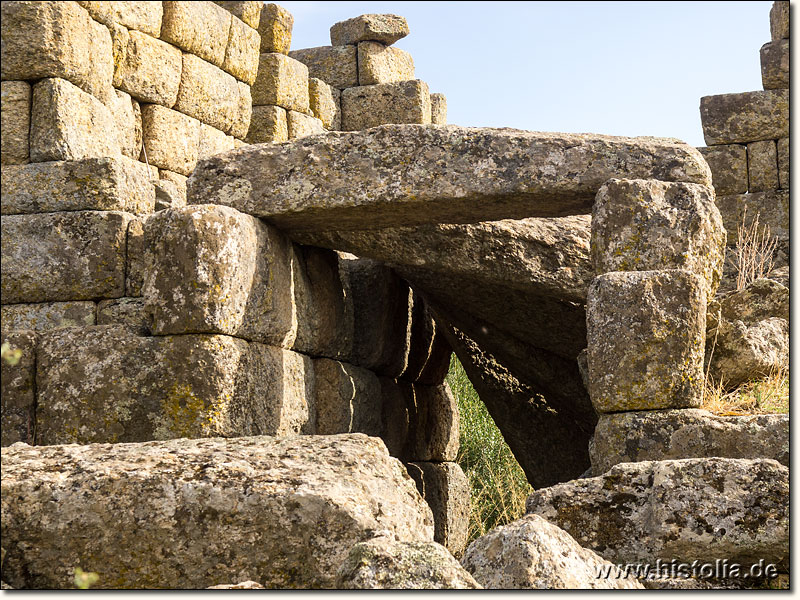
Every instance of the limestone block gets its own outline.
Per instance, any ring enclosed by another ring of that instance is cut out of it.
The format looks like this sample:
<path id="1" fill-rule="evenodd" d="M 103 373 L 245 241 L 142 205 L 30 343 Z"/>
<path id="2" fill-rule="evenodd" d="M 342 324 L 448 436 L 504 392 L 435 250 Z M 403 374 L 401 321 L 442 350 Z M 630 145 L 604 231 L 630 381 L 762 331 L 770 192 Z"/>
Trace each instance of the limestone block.
<path id="1" fill-rule="evenodd" d="M 288 110 L 288 127 L 289 139 L 296 139 L 319 133 L 324 133 L 325 129 L 322 121 L 316 117 L 312 116 L 292 110 Z"/>
<path id="2" fill-rule="evenodd" d="M 181 81 L 182 61 L 182 53 L 176 47 L 137 31 L 130 31 L 127 36 L 123 35 L 119 41 L 120 55 L 115 61 L 114 86 L 126 91 L 139 101 L 158 104 L 168 108 L 173 107 L 176 101 Z"/>
<path id="3" fill-rule="evenodd" d="M 254 106 L 275 105 L 291 110 L 306 113 L 309 109 L 308 82 L 308 69 L 304 64 L 283 54 L 275 53 L 260 54 L 260 59 L 257 79 L 252 88 L 251 93 Z"/>
<path id="4" fill-rule="evenodd" d="M 30 140 L 30 157 L 32 162 L 67 160 L 121 155 L 116 123 L 113 114 L 102 102 L 64 79 L 43 79 L 33 86 Z"/>
<path id="5" fill-rule="evenodd" d="M 719 416 L 698 408 L 663 411 L 641 411 L 601 415 L 590 446 L 593 475 L 600 475 L 618 463 L 712 457 L 757 459 L 768 458 L 789 466 L 789 415 Z"/>
<path id="6" fill-rule="evenodd" d="M 364 41 L 358 43 L 358 80 L 360 86 L 397 82 L 415 79 L 414 74 L 414 64 L 412 56 L 407 52 L 398 48 L 387 46 L 377 42 Z"/>
<path id="7" fill-rule="evenodd" d="M 291 290 L 290 244 L 284 235 L 257 219 L 230 208 L 210 205 L 190 205 L 184 208 L 163 211 L 148 219 L 145 225 L 145 278 L 143 294 L 153 318 L 153 330 L 156 335 L 192 333 L 222 333 L 286 348 L 291 347 L 296 333 L 296 319 Z"/>
<path id="8" fill-rule="evenodd" d="M 447 383 L 437 386 L 413 385 L 414 397 L 413 410 L 410 411 L 410 438 L 412 442 L 407 455 L 412 461 L 455 461 L 459 447 L 459 424 L 457 403 Z"/>
<path id="9" fill-rule="evenodd" d="M 700 111 L 706 145 L 742 143 L 789 137 L 789 103 L 788 90 L 765 90 L 759 91 L 701 97 Z"/>
<path id="10" fill-rule="evenodd" d="M 0 109 L 2 128 L 2 147 L 1 156 L 2 165 L 19 164 L 27 163 L 29 159 L 29 142 L 31 99 L 31 87 L 29 83 L 22 81 L 2 81 L 2 99 Z"/>
<path id="11" fill-rule="evenodd" d="M 154 37 L 159 37 L 163 12 L 162 2 L 152 1 L 80 1 L 80 5 L 87 9 L 92 18 L 110 27 L 117 23 L 129 29 L 133 29 Z"/>
<path id="12" fill-rule="evenodd" d="M 223 8 L 211 2 L 170 1 L 163 3 L 163 15 L 161 31 L 161 39 L 218 67 L 223 67 L 226 48 L 228 42 L 232 19 L 232 15 Z"/>
<path id="13" fill-rule="evenodd" d="M 768 225 L 771 235 L 783 240 L 789 240 L 790 219 L 789 190 L 772 190 L 772 191 L 752 193 L 741 195 L 725 197 L 724 202 L 728 205 L 726 210 L 729 214 L 728 219 L 736 225 L 731 229 L 731 241 L 735 244 L 737 228 L 741 226 L 743 221 L 746 226 L 750 226 L 757 215 L 761 227 Z"/>
<path id="14" fill-rule="evenodd" d="M 408 35 L 409 31 L 408 23 L 404 17 L 392 14 L 366 14 L 336 23 L 330 29 L 331 45 L 338 46 L 349 44 L 356 44 L 363 41 L 372 41 L 379 42 L 388 46 Z"/>
<path id="15" fill-rule="evenodd" d="M 230 33 L 225 53 L 225 58 L 222 68 L 239 80 L 251 85 L 255 82 L 258 70 L 260 51 L 260 37 L 257 31 L 246 24 L 238 18 L 232 18 Z"/>
<path id="16" fill-rule="evenodd" d="M 95 317 L 96 307 L 94 302 L 90 301 L 54 302 L 30 304 L 11 304 L 2 306 L 1 310 L 3 330 L 21 330 L 44 331 L 66 327 L 85 327 L 95 325 Z"/>
<path id="17" fill-rule="evenodd" d="M 286 109 L 276 106 L 254 106 L 249 130 L 246 139 L 247 142 L 252 144 L 270 142 L 283 142 L 288 140 L 288 119 Z"/>
<path id="18" fill-rule="evenodd" d="M 382 407 L 381 411 L 382 423 L 380 436 L 392 456 L 408 460 L 407 453 L 409 442 L 411 419 L 411 413 L 414 407 L 414 396 L 412 384 L 385 377 L 379 377 L 381 388 Z"/>
<path id="19" fill-rule="evenodd" d="M 147 160 L 151 165 L 187 176 L 191 174 L 197 164 L 199 147 L 200 131 L 200 121 L 177 111 L 168 109 L 156 104 L 142 105 L 143 137 L 143 143 Z"/>
<path id="20" fill-rule="evenodd" d="M 126 268 L 126 280 L 125 287 L 127 296 L 137 297 L 142 296 L 142 291 L 144 279 L 145 257 L 145 247 L 144 230 L 145 218 L 133 218 L 128 225 L 126 237 L 127 241 Z"/>
<path id="21" fill-rule="evenodd" d="M 211 126 L 201 123 L 200 132 L 198 154 L 198 160 L 229 150 L 234 149 L 234 138 L 231 136 Z"/>
<path id="22" fill-rule="evenodd" d="M 374 436 L 379 435 L 381 430 L 381 385 L 377 376 L 369 370 L 326 358 L 313 360 L 314 384 L 317 434 L 331 434 L 359 432 Z"/>
<path id="23" fill-rule="evenodd" d="M 219 68 L 191 54 L 184 53 L 181 83 L 174 109 L 210 125 L 227 133 L 231 130 L 238 109 L 239 93 L 236 79 Z"/>
<path id="24" fill-rule="evenodd" d="M 433 534 L 432 516 L 399 462 L 388 456 L 380 440 L 352 434 L 337 436 L 301 436 L 289 439 L 255 438 L 168 441 L 143 444 L 43 447 L 18 446 L 3 450 L 3 548 L 9 548 L 3 567 L 3 577 L 17 588 L 72 588 L 75 564 L 99 574 L 97 588 L 204 588 L 227 581 L 242 581 L 242 573 L 270 588 L 329 588 L 335 584 L 336 572 L 354 544 L 371 539 L 378 530 L 401 542 L 431 542 Z M 64 523 L 93 535 L 61 536 Z M 185 540 L 177 553 L 175 540 Z"/>
<path id="25" fill-rule="evenodd" d="M 747 148 L 749 183 L 749 192 L 763 192 L 778 189 L 779 185 L 777 150 L 775 141 L 771 140 L 764 141 L 747 144 Z"/>
<path id="26" fill-rule="evenodd" d="M 229 133 L 240 141 L 244 139 L 247 135 L 252 117 L 253 103 L 250 86 L 243 82 L 237 82 L 238 90 L 238 98 L 237 111 Z"/>
<path id="27" fill-rule="evenodd" d="M 258 29 L 264 3 L 259 1 L 245 0 L 215 0 L 215 4 L 224 8 L 253 29 Z"/>
<path id="28" fill-rule="evenodd" d="M 589 393 L 597 413 L 623 411 L 697 407 L 702 399 L 706 309 L 705 285 L 698 276 L 686 271 L 663 271 L 613 272 L 598 276 L 589 288 L 587 307 L 588 362 L 590 379 Z"/>
<path id="29" fill-rule="evenodd" d="M 141 110 L 139 103 L 131 98 L 129 94 L 115 89 L 115 94 L 109 104 L 113 117 L 117 125 L 121 152 L 127 157 L 137 161 L 141 154 L 142 136 Z"/>
<path id="30" fill-rule="evenodd" d="M 187 177 L 183 175 L 164 169 L 158 169 L 159 178 L 162 183 L 167 183 L 172 184 L 177 191 L 177 199 L 170 199 L 170 204 L 169 208 L 179 208 L 187 204 Z M 163 206 L 159 209 L 157 205 L 156 211 L 167 207 Z M 167 199 L 162 197 L 162 202 Z"/>
<path id="31" fill-rule="evenodd" d="M 437 325 L 434 330 L 434 334 L 429 357 L 422 371 L 417 379 L 417 383 L 425 385 L 435 386 L 440 385 L 444 382 L 448 372 L 453 352 L 441 326 Z"/>
<path id="32" fill-rule="evenodd" d="M 21 330 L 11 331 L 5 319 L 5 306 L 3 306 L 3 330 L 0 341 L 4 347 L 7 343 L 11 352 L 19 351 L 19 357 L 15 360 L 7 360 L 5 356 L 0 361 L 0 418 L 2 422 L 0 445 L 4 447 L 17 442 L 34 444 L 36 399 L 35 390 L 35 352 L 37 337 L 35 332 Z"/>
<path id="33" fill-rule="evenodd" d="M 97 325 L 114 325 L 127 327 L 138 334 L 145 336 L 150 335 L 151 331 L 149 319 L 146 313 L 144 299 L 124 297 L 122 298 L 100 301 L 97 305 Z"/>
<path id="34" fill-rule="evenodd" d="M 164 179 L 160 179 L 154 182 L 155 194 L 156 194 L 155 211 L 164 210 L 170 208 L 179 208 L 186 206 L 185 183 L 182 191 L 180 186 L 174 182 Z"/>
<path id="35" fill-rule="evenodd" d="M 777 155 L 778 163 L 779 185 L 780 189 L 789 190 L 789 171 L 790 159 L 789 138 L 783 138 L 778 140 L 777 141 Z"/>
<path id="36" fill-rule="evenodd" d="M 467 545 L 470 510 L 470 492 L 469 481 L 459 465 L 453 462 L 412 462 L 407 465 L 409 474 L 414 480 L 420 493 L 431 508 L 434 520 L 434 541 L 444 546 L 456 557 L 461 557 Z"/>
<path id="37" fill-rule="evenodd" d="M 340 91 L 320 79 L 311 77 L 309 80 L 309 93 L 310 109 L 315 117 L 319 118 L 322 122 L 325 129 L 330 130 L 339 130 L 341 127 L 341 104 L 340 99 L 341 95 Z"/>
<path id="38" fill-rule="evenodd" d="M 707 298 L 713 298 L 722 275 L 726 235 L 712 188 L 695 184 L 669 183 L 653 180 L 634 180 L 612 179 L 600 188 L 592 212 L 591 237 L 591 253 L 593 265 L 598 274 L 614 271 L 639 271 L 673 269 L 683 269 L 694 273 L 703 279 Z"/>
<path id="39" fill-rule="evenodd" d="M 398 123 L 431 124 L 430 94 L 427 84 L 419 80 L 357 87 L 343 90 L 341 99 L 342 109 L 342 130 L 352 131 L 370 128 L 383 124 Z"/>
<path id="40" fill-rule="evenodd" d="M 3 258 L 2 297 L 4 303 L 28 303 L 120 297 L 124 295 L 125 283 L 126 231 L 132 215 L 121 212 L 80 211 L 23 215 L 6 215 L 2 217 L 2 254 Z"/>
<path id="41" fill-rule="evenodd" d="M 294 17 L 285 9 L 276 4 L 269 3 L 264 6 L 258 28 L 261 39 L 260 53 L 274 53 L 288 54 L 291 44 Z"/>
<path id="42" fill-rule="evenodd" d="M 447 125 L 447 105 L 446 96 L 441 93 L 431 93 L 430 97 L 431 99 L 431 123 L 437 125 Z"/>
<path id="43" fill-rule="evenodd" d="M 712 174 L 713 186 L 717 196 L 746 193 L 748 188 L 747 158 L 746 145 L 731 144 L 698 148 L 710 167 Z"/>
<path id="44" fill-rule="evenodd" d="M 790 4 L 788 0 L 776 0 L 773 5 L 770 11 L 770 23 L 771 37 L 774 42 L 782 39 L 788 39 L 790 35 L 790 29 L 789 8 Z"/>
<path id="45" fill-rule="evenodd" d="M 762 46 L 760 52 L 762 82 L 765 90 L 772 89 L 788 89 L 789 85 L 789 39 L 782 40 L 768 43 Z"/>
<path id="46" fill-rule="evenodd" d="M 338 89 L 342 89 L 357 86 L 358 80 L 357 47 L 353 46 L 337 45 L 339 46 L 325 46 L 302 49 L 289 52 L 289 56 L 307 65 L 309 76 L 320 79 Z"/>
<path id="47" fill-rule="evenodd" d="M 114 98 L 113 79 L 115 66 L 113 60 L 113 42 L 109 29 L 103 25 L 92 20 L 90 24 L 90 43 L 89 48 L 91 61 L 89 75 L 92 86 L 88 91 L 102 102 L 107 104 Z"/>

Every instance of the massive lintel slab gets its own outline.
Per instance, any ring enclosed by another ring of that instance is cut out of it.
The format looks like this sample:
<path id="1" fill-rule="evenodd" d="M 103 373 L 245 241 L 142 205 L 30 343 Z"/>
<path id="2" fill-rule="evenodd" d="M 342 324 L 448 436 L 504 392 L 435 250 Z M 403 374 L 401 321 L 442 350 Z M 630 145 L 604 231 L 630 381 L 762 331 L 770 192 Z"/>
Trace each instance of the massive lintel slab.
<path id="1" fill-rule="evenodd" d="M 466 223 L 511 218 L 548 217 L 590 213 L 598 188 L 610 178 L 636 178 L 711 184 L 711 172 L 698 151 L 678 140 L 647 137 L 631 138 L 596 135 L 529 132 L 520 130 L 423 125 L 387 125 L 356 132 L 332 132 L 279 144 L 252 145 L 202 160 L 189 181 L 190 202 L 228 205 L 255 216 L 267 218 L 286 231 L 312 231 L 374 228 L 431 223 Z"/>

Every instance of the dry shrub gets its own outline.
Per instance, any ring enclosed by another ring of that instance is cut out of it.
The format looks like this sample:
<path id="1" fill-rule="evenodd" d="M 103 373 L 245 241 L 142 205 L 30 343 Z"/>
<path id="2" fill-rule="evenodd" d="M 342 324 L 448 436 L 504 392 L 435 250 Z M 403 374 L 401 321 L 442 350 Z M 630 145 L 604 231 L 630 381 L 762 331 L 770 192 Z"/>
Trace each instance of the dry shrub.
<path id="1" fill-rule="evenodd" d="M 737 230 L 737 242 L 731 258 L 733 266 L 737 275 L 736 284 L 736 289 L 741 290 L 757 279 L 767 276 L 773 270 L 773 258 L 777 245 L 777 239 L 772 236 L 768 225 L 761 226 L 759 222 L 760 213 L 756 213 L 751 223 L 747 225 L 747 207 L 745 206 L 742 217 L 742 221 Z"/>

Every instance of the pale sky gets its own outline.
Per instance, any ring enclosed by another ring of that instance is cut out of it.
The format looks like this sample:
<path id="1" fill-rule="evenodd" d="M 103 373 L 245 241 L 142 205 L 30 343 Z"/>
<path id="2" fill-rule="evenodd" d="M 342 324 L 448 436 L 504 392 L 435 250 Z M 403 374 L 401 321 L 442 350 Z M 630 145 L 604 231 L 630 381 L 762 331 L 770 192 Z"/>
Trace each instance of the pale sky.
<path id="1" fill-rule="evenodd" d="M 537 131 L 588 132 L 615 135 L 652 135 L 678 138 L 698 147 L 704 145 L 699 115 L 700 96 L 761 90 L 759 48 L 770 40 L 769 15 L 772 1 L 690 2 L 418 2 L 366 1 L 338 2 L 278 2 L 295 16 L 292 49 L 330 44 L 329 29 L 335 22 L 366 13 L 395 13 L 408 18 L 411 34 L 395 44 L 413 55 L 417 78 L 427 81 L 432 92 L 443 92 L 448 99 L 448 122 L 465 126 L 512 127 Z"/>

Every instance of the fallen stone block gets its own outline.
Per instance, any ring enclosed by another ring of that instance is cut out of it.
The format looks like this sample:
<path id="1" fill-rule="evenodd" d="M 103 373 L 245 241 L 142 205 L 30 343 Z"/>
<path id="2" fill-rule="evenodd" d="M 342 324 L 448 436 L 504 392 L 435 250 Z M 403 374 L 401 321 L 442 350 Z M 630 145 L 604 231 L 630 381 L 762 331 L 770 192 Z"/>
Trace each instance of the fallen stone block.
<path id="1" fill-rule="evenodd" d="M 309 97 L 310 109 L 315 116 L 321 120 L 325 129 L 330 130 L 339 130 L 341 126 L 340 91 L 320 79 L 311 77 L 309 80 Z"/>
<path id="2" fill-rule="evenodd" d="M 568 533 L 535 514 L 528 515 L 507 525 L 495 528 L 469 545 L 461 563 L 485 589 L 644 589 L 634 576 L 629 576 L 591 550 L 580 546 Z M 597 576 L 603 571 L 610 575 L 606 578 Z"/>
<path id="3" fill-rule="evenodd" d="M 301 49 L 289 52 L 290 57 L 304 64 L 308 69 L 309 77 L 321 79 L 333 87 L 340 89 L 358 86 L 358 78 L 357 47 L 349 45 L 335 45 Z"/>
<path id="4" fill-rule="evenodd" d="M 322 121 L 318 118 L 292 110 L 288 110 L 288 127 L 289 139 L 296 139 L 320 133 L 325 133 L 325 129 Z"/>
<path id="5" fill-rule="evenodd" d="M 788 113 L 789 107 L 788 90 L 766 90 L 743 93 L 708 96 L 701 98 L 700 113 L 706 145 L 741 143 L 789 137 Z"/>
<path id="6" fill-rule="evenodd" d="M 96 304 L 92 301 L 54 302 L 28 304 L 5 304 L 0 309 L 3 330 L 19 330 L 43 331 L 67 327 L 85 327 L 95 325 Z"/>
<path id="7" fill-rule="evenodd" d="M 125 287 L 126 231 L 132 215 L 123 212 L 109 211 L 102 212 L 81 211 L 49 213 L 33 215 L 4 215 L 0 220 L 2 224 L 2 237 L 3 275 L 1 284 L 3 302 L 11 304 L 123 297 Z"/>
<path id="8" fill-rule="evenodd" d="M 18 442 L 34 444 L 36 395 L 35 390 L 35 351 L 38 335 L 32 331 L 17 330 L 11 331 L 11 324 L 5 320 L 5 306 L 3 306 L 3 331 L 1 337 L 3 349 L 3 356 L 0 360 L 0 393 L 1 445 L 5 447 Z"/>
<path id="9" fill-rule="evenodd" d="M 681 270 L 661 271 L 611 272 L 597 277 L 589 288 L 587 303 L 588 362 L 591 400 L 598 413 L 697 407 L 701 402 L 704 382 L 703 365 L 706 319 L 706 296 L 704 283 L 697 275 Z"/>
<path id="10" fill-rule="evenodd" d="M 776 142 L 773 139 L 764 141 L 747 144 L 748 171 L 749 185 L 749 192 L 760 192 L 774 190 L 779 188 L 777 152 Z"/>
<path id="11" fill-rule="evenodd" d="M 260 53 L 270 53 L 274 52 L 284 54 L 288 54 L 290 49 L 294 19 L 290 12 L 275 3 L 262 4 L 263 8 L 258 28 L 261 39 Z"/>
<path id="12" fill-rule="evenodd" d="M 198 156 L 200 129 L 200 121 L 176 111 L 168 109 L 156 104 L 142 106 L 143 135 L 143 144 L 145 155 L 149 164 L 187 176 L 191 174 L 197 164 Z"/>
<path id="13" fill-rule="evenodd" d="M 139 103 L 128 94 L 119 90 L 115 90 L 115 94 L 109 104 L 114 119 L 117 124 L 121 154 L 133 160 L 138 160 L 141 154 L 142 142 L 142 130 L 141 111 Z"/>
<path id="14" fill-rule="evenodd" d="M 141 102 L 154 103 L 170 108 L 174 106 L 177 99 L 181 81 L 182 57 L 180 50 L 165 42 L 137 31 L 131 31 L 127 36 L 123 34 L 119 43 L 121 47 L 121 56 L 115 61 L 114 86 L 128 93 Z"/>
<path id="15" fill-rule="evenodd" d="M 601 415 L 590 446 L 593 475 L 600 475 L 619 463 L 711 457 L 757 459 L 768 458 L 789 466 L 789 415 L 718 416 L 699 408 L 663 411 L 641 411 Z"/>
<path id="16" fill-rule="evenodd" d="M 711 185 L 711 174 L 699 151 L 676 140 L 545 133 L 449 126 L 389 125 L 363 132 L 330 134 L 279 145 L 254 145 L 231 156 L 209 158 L 198 167 L 189 183 L 194 202 L 228 205 L 255 216 L 268 218 L 284 231 L 373 229 L 428 223 L 460 223 L 589 213 L 599 187 L 611 178 L 654 179 Z M 336 195 L 319 195 L 319 189 L 336 189 Z M 487 148 L 494 148 L 487 161 Z M 560 174 L 569 171 L 568 179 Z"/>
<path id="17" fill-rule="evenodd" d="M 289 140 L 287 110 L 278 106 L 254 106 L 249 130 L 247 134 L 246 141 L 251 144 L 270 142 L 280 143 Z"/>
<path id="18" fill-rule="evenodd" d="M 239 93 L 236 79 L 221 69 L 191 54 L 184 54 L 180 88 L 174 109 L 229 134 L 238 109 Z"/>
<path id="19" fill-rule="evenodd" d="M 234 138 L 219 130 L 212 126 L 201 123 L 198 150 L 198 160 L 223 152 L 234 149 Z"/>
<path id="20" fill-rule="evenodd" d="M 342 91 L 342 130 L 347 131 L 355 131 L 392 123 L 431 124 L 430 94 L 427 84 L 419 80 L 399 82 L 349 88 Z"/>
<path id="21" fill-rule="evenodd" d="M 364 41 L 358 43 L 358 82 L 360 86 L 378 84 L 390 83 L 411 80 L 415 79 L 414 61 L 411 55 L 407 52 L 398 48 L 387 46 L 377 42 Z"/>
<path id="22" fill-rule="evenodd" d="M 274 105 L 304 113 L 309 110 L 308 70 L 304 64 L 288 56 L 278 53 L 267 53 L 261 54 L 258 70 L 258 76 L 252 88 L 253 106 Z"/>
<path id="23" fill-rule="evenodd" d="M 160 34 L 163 9 L 160 2 L 138 1 L 83 1 L 78 3 L 89 11 L 92 18 L 108 26 L 118 24 L 130 29 L 136 30 L 157 38 Z"/>
<path id="24" fill-rule="evenodd" d="M 2 103 L 0 109 L 2 121 L 2 165 L 21 164 L 27 163 L 29 159 L 29 142 L 31 99 L 31 87 L 29 83 L 24 81 L 2 81 Z"/>
<path id="25" fill-rule="evenodd" d="M 789 39 L 781 39 L 783 40 L 767 43 L 762 46 L 760 52 L 762 83 L 765 90 L 772 89 L 788 89 L 789 85 Z"/>
<path id="26" fill-rule="evenodd" d="M 526 510 L 565 530 L 582 546 L 593 550 L 612 563 L 654 563 L 659 558 L 665 561 L 712 563 L 718 559 L 746 566 L 763 561 L 780 565 L 788 559 L 788 468 L 770 459 L 703 458 L 618 464 L 603 476 L 576 480 L 533 492 L 527 501 Z"/>
<path id="27" fill-rule="evenodd" d="M 282 440 L 265 437 L 230 439 L 180 440 L 134 444 L 40 447 L 18 446 L 3 450 L 3 546 L 7 550 L 2 576 L 16 588 L 72 588 L 75 564 L 99 574 L 97 588 L 204 588 L 225 580 L 255 579 L 268 588 L 329 588 L 335 584 L 336 572 L 354 544 L 371 539 L 377 531 L 385 531 L 399 542 L 430 542 L 433 536 L 432 515 L 399 461 L 390 458 L 379 440 L 355 434 L 336 436 L 303 436 Z M 67 523 L 76 531 L 93 531 L 92 536 L 55 534 Z M 119 540 L 125 540 L 126 552 L 120 552 Z M 125 473 L 125 484 L 121 487 L 118 473 Z M 51 518 L 41 519 L 44 510 Z"/>
<path id="28" fill-rule="evenodd" d="M 368 370 L 341 362 L 324 358 L 313 360 L 314 388 L 314 405 L 316 412 L 316 433 L 326 435 L 344 433 L 363 433 L 377 437 L 381 431 L 381 385 L 377 376 Z"/>
<path id="29" fill-rule="evenodd" d="M 215 4 L 221 6 L 250 27 L 257 30 L 259 27 L 260 19 L 264 6 L 264 2 L 249 0 L 215 0 Z"/>
<path id="30" fill-rule="evenodd" d="M 713 185 L 717 196 L 746 193 L 748 188 L 747 157 L 746 146 L 733 144 L 698 148 L 710 167 L 712 173 Z"/>
<path id="31" fill-rule="evenodd" d="M 779 188 L 789 190 L 789 166 L 790 162 L 789 143 L 789 138 L 783 138 L 778 140 L 777 141 L 777 156 L 778 160 Z"/>
<path id="32" fill-rule="evenodd" d="M 431 123 L 435 125 L 447 125 L 447 104 L 445 95 L 440 93 L 431 93 Z"/>
<path id="33" fill-rule="evenodd" d="M 349 44 L 356 44 L 363 41 L 372 41 L 379 42 L 388 46 L 408 35 L 409 31 L 408 23 L 404 17 L 392 14 L 366 14 L 336 23 L 330 29 L 331 45 L 338 46 Z"/>
<path id="34" fill-rule="evenodd" d="M 770 27 L 772 40 L 776 41 L 789 38 L 790 32 L 789 8 L 790 3 L 786 0 L 778 0 L 774 2 L 770 12 Z"/>
<path id="35" fill-rule="evenodd" d="M 225 59 L 222 66 L 223 70 L 232 75 L 237 79 L 250 85 L 255 82 L 259 65 L 260 45 L 260 38 L 258 32 L 238 18 L 234 17 L 231 22 L 230 33 L 225 53 Z"/>
<path id="36" fill-rule="evenodd" d="M 224 65 L 226 47 L 228 42 L 232 19 L 232 15 L 223 8 L 211 2 L 196 3 L 187 1 L 172 1 L 163 3 L 163 17 L 160 35 L 161 39 L 220 68 Z"/>

